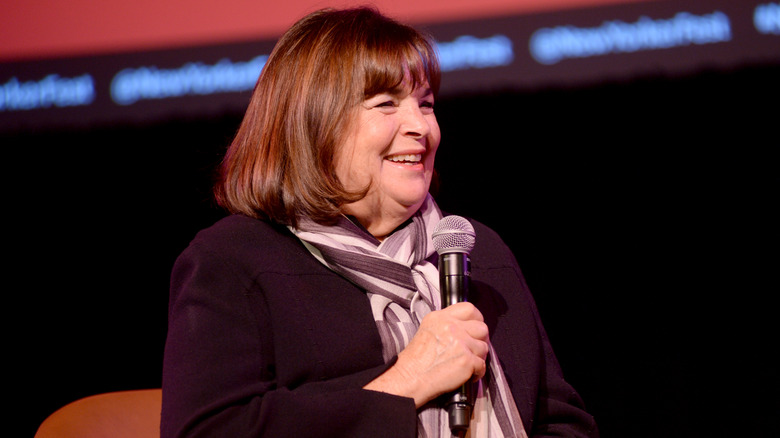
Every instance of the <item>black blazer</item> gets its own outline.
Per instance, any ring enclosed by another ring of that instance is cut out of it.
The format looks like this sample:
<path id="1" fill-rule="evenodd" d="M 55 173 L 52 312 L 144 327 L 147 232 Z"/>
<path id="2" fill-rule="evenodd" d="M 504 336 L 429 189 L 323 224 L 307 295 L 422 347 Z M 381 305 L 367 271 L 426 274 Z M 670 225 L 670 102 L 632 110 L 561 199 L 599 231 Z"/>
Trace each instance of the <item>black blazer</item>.
<path id="1" fill-rule="evenodd" d="M 163 438 L 185 436 L 234 437 L 272 436 L 277 437 L 416 437 L 417 413 L 412 399 L 361 389 L 393 363 L 383 363 L 381 343 L 365 292 L 319 263 L 287 228 L 235 214 L 200 232 L 175 263 L 171 279 L 168 334 L 163 367 L 163 403 L 161 432 Z M 472 280 L 469 298 L 485 316 L 494 345 L 529 436 L 555 435 L 574 436 L 597 436 L 595 424 L 574 389 L 565 382 L 537 314 L 537 310 L 512 253 L 492 230 L 474 221 L 477 243 L 471 254 Z"/>

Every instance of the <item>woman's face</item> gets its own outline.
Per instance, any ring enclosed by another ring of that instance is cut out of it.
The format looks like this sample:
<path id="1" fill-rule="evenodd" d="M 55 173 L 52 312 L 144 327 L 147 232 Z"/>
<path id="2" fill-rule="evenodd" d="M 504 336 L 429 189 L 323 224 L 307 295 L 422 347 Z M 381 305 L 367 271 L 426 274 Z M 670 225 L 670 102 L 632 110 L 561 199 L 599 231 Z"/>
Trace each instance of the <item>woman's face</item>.
<path id="1" fill-rule="evenodd" d="M 360 190 L 372 184 L 366 198 L 344 206 L 344 213 L 355 216 L 374 236 L 383 237 L 414 214 L 422 204 L 428 192 L 433 174 L 434 159 L 440 140 L 440 130 L 433 110 L 434 96 L 427 83 L 413 90 L 407 87 L 369 97 L 357 109 L 351 130 L 336 154 L 336 174 L 348 190 Z"/>

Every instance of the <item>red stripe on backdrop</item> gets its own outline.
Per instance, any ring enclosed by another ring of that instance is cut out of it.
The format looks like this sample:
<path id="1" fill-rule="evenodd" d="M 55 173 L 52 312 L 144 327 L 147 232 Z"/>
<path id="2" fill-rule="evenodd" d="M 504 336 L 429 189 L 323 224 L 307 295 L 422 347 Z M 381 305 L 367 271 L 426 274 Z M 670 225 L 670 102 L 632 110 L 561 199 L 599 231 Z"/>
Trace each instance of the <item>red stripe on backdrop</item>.
<path id="1" fill-rule="evenodd" d="M 144 50 L 241 41 L 276 37 L 299 18 L 311 11 L 328 6 L 340 7 L 368 3 L 369 1 L 347 0 L 138 0 L 127 1 L 107 0 L 8 0 L 4 3 L 0 28 L 0 61 L 10 61 Z M 375 0 L 370 2 L 387 14 L 411 23 L 432 23 L 510 14 L 522 14 L 619 3 L 639 2 L 647 0 Z"/>

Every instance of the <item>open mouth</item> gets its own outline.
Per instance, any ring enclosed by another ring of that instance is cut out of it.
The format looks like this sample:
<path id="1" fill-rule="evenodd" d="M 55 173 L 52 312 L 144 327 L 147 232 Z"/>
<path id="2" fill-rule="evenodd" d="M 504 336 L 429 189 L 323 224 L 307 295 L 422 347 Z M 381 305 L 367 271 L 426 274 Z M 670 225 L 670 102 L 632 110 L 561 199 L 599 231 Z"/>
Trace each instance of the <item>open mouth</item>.
<path id="1" fill-rule="evenodd" d="M 393 162 L 403 164 L 412 165 L 420 163 L 422 158 L 422 154 L 406 154 L 402 155 L 395 155 L 387 157 L 386 159 Z"/>

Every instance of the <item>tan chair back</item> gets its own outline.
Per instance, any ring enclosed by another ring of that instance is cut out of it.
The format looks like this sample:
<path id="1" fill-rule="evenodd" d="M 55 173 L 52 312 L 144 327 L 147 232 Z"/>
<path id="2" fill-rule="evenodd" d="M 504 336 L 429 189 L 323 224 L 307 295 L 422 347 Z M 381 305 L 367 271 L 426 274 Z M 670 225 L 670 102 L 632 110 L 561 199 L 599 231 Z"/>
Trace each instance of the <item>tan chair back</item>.
<path id="1" fill-rule="evenodd" d="M 123 391 L 100 394 L 83 398 L 70 403 L 57 410 L 44 420 L 34 438 L 160 438 L 160 419 L 162 396 L 161 388 L 141 390 Z"/>

